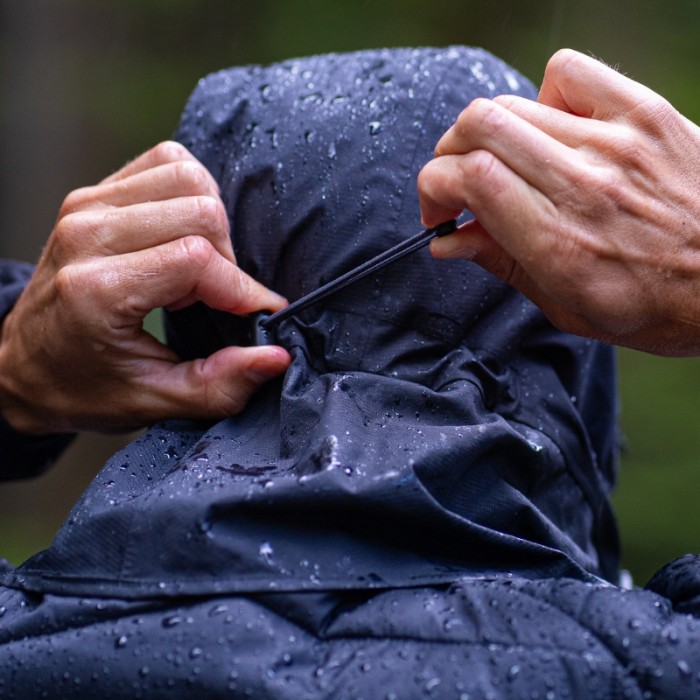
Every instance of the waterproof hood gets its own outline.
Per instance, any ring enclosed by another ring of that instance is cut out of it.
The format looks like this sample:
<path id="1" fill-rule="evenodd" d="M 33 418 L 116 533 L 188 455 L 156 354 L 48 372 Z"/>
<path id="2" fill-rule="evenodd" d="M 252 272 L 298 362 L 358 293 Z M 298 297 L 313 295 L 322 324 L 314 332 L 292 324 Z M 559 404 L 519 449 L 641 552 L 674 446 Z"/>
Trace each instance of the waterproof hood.
<path id="1" fill-rule="evenodd" d="M 618 538 L 607 500 L 615 469 L 615 411 L 612 349 L 556 331 L 530 302 L 471 262 L 435 260 L 423 249 L 279 324 L 272 339 L 290 350 L 294 360 L 284 379 L 270 383 L 241 415 L 208 426 L 170 422 L 156 427 L 109 461 L 74 510 L 52 546 L 20 567 L 9 581 L 26 589 L 135 597 L 242 591 L 401 587 L 514 572 L 530 577 L 557 575 L 616 578 Z M 293 300 L 421 229 L 415 179 L 442 134 L 472 99 L 507 92 L 535 98 L 534 88 L 515 71 L 481 50 L 456 47 L 445 49 L 397 49 L 322 56 L 223 71 L 201 81 L 185 111 L 177 137 L 208 167 L 220 185 L 239 265 L 263 283 Z M 183 358 L 205 356 L 228 344 L 246 343 L 250 321 L 196 306 L 168 316 L 168 340 Z"/>

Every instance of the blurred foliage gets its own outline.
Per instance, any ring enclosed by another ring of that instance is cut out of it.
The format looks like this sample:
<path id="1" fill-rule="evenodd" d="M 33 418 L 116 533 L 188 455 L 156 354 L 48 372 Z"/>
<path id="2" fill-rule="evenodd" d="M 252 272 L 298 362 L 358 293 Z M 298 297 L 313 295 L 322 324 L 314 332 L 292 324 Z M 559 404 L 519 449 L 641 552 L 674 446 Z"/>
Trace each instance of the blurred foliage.
<path id="1" fill-rule="evenodd" d="M 696 82 L 700 57 L 700 4 L 695 0 L 481 0 L 259 0 L 253 4 L 226 0 L 123 0 L 106 3 L 83 0 L 0 0 L 0 49 L 2 57 L 0 183 L 0 255 L 35 259 L 50 228 L 61 200 L 70 188 L 96 181 L 139 152 L 171 134 L 187 96 L 200 76 L 230 65 L 272 61 L 305 54 L 383 46 L 467 44 L 483 46 L 502 57 L 537 83 L 554 50 L 565 45 L 597 56 L 666 96 L 689 118 L 700 122 L 700 88 Z M 694 506 L 700 438 L 693 426 L 700 386 L 700 366 L 696 360 L 667 360 L 625 351 L 620 354 L 622 419 L 626 442 L 616 503 L 620 516 L 626 564 L 640 582 L 674 555 L 699 549 L 700 517 Z M 45 544 L 104 457 L 120 444 L 118 439 L 84 437 L 51 473 L 33 482 L 0 488 L 0 551 L 16 563 Z"/>
<path id="2" fill-rule="evenodd" d="M 680 359 L 656 358 L 623 349 L 619 354 L 621 415 L 625 441 L 620 478 L 614 501 L 622 532 L 624 565 L 631 570 L 637 583 L 644 582 L 663 564 L 684 553 L 700 551 L 700 512 L 697 507 L 697 489 L 700 484 L 700 433 L 697 429 L 698 398 L 700 394 L 700 359 Z"/>

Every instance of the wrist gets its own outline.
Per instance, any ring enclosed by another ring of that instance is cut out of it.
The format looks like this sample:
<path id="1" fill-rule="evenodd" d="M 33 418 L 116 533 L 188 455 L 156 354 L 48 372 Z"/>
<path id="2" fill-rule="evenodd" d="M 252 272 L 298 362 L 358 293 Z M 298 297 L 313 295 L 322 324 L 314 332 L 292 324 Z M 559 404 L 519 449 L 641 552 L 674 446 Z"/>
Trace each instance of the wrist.
<path id="1" fill-rule="evenodd" d="M 31 398 L 37 394 L 36 387 L 41 384 L 35 370 L 27 370 L 22 363 L 23 357 L 27 354 L 22 351 L 22 343 L 17 341 L 16 335 L 17 330 L 12 310 L 5 318 L 0 326 L 0 417 L 15 431 L 29 435 L 45 435 L 55 432 L 49 428 L 49 424 L 42 415 L 41 404 Z M 27 381 L 27 377 L 31 377 L 31 381 Z"/>
<path id="2" fill-rule="evenodd" d="M 21 404 L 15 386 L 14 373 L 11 367 L 10 354 L 6 337 L 7 317 L 0 326 L 0 416 L 4 421 L 8 427 L 20 432 L 28 432 L 22 424 L 23 422 L 19 416 L 18 406 Z"/>

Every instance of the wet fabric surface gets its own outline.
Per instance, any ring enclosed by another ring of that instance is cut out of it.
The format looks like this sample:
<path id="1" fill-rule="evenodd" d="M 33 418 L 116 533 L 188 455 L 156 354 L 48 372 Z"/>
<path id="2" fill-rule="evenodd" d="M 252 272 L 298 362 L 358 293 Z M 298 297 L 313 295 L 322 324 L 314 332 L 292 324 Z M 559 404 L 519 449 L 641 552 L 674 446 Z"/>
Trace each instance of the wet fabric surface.
<path id="1" fill-rule="evenodd" d="M 424 249 L 280 324 L 273 339 L 290 350 L 294 361 L 284 379 L 270 383 L 241 415 L 209 426 L 172 421 L 155 427 L 109 461 L 72 512 L 49 549 L 3 574 L 0 607 L 0 697 L 150 697 L 401 698 L 410 697 L 507 698 L 697 697 L 696 561 L 685 559 L 653 580 L 654 592 L 625 592 L 605 582 L 617 580 L 617 533 L 607 497 L 616 477 L 614 366 L 611 348 L 556 332 L 532 304 L 476 266 L 460 261 L 434 261 Z M 177 137 L 209 168 L 221 185 L 239 265 L 292 301 L 421 228 L 414 179 L 442 133 L 471 99 L 510 91 L 533 98 L 535 91 L 521 76 L 483 51 L 454 48 L 363 52 L 223 71 L 201 82 L 186 109 Z M 184 358 L 204 356 L 226 344 L 242 344 L 249 335 L 249 322 L 197 306 L 168 316 L 168 339 Z"/>
<path id="2" fill-rule="evenodd" d="M 615 469 L 614 373 L 611 348 L 556 332 L 529 301 L 471 263 L 433 260 L 424 249 L 367 278 L 280 324 L 273 337 L 295 358 L 282 383 L 271 383 L 241 416 L 210 426 L 166 425 L 155 428 L 111 460 L 79 502 L 51 548 L 23 565 L 7 582 L 33 591 L 129 597 L 259 591 L 411 586 L 452 581 L 460 575 L 517 571 L 525 576 L 617 577 L 617 534 L 607 499 Z M 270 66 L 235 69 L 210 76 L 199 85 L 185 111 L 177 137 L 209 168 L 220 184 L 239 265 L 292 300 L 420 229 L 415 179 L 440 136 L 471 99 L 509 91 L 532 97 L 535 91 L 521 76 L 483 51 L 455 48 L 384 51 L 308 58 Z M 168 317 L 169 339 L 183 357 L 205 356 L 225 344 L 243 343 L 249 322 L 198 306 Z"/>
<path id="3" fill-rule="evenodd" d="M 700 621 L 694 616 L 673 612 L 671 601 L 648 591 L 623 591 L 614 587 L 565 579 L 532 581 L 505 579 L 457 581 L 449 587 L 405 589 L 381 592 L 277 594 L 172 600 L 167 603 L 29 596 L 6 589 L 0 598 L 0 648 L 4 667 L 0 677 L 0 698 L 244 698 L 390 700 L 401 698 L 518 699 L 696 699 L 700 691 Z M 697 558 L 677 563 L 676 567 L 698 569 Z M 686 610 L 698 615 L 697 601 Z"/>

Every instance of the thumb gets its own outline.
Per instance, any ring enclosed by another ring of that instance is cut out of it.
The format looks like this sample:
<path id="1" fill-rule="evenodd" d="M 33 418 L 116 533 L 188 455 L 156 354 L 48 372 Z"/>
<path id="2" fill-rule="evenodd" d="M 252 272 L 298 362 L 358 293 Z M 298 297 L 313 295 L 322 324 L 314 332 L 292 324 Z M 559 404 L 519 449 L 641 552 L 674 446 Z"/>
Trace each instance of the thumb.
<path id="1" fill-rule="evenodd" d="M 511 284 L 514 271 L 516 264 L 512 256 L 505 251 L 488 233 L 477 220 L 471 220 L 458 228 L 454 233 L 433 239 L 430 245 L 430 251 L 433 257 L 440 259 L 450 259 L 459 258 L 473 261 L 505 282 Z"/>
<path id="2" fill-rule="evenodd" d="M 655 97 L 654 93 L 644 86 L 621 74 L 615 69 L 594 58 L 569 49 L 560 49 L 548 62 L 538 98 L 538 102 L 566 112 L 603 121 L 627 118 L 644 101 Z"/>
<path id="3" fill-rule="evenodd" d="M 205 419 L 219 419 L 240 413 L 252 397 L 265 382 L 283 373 L 292 361 L 286 349 L 276 346 L 256 347 L 227 347 L 206 358 L 171 365 L 165 372 L 150 375 L 148 382 L 152 385 L 145 390 L 155 397 L 154 414 L 167 415 L 176 418 Z"/>

